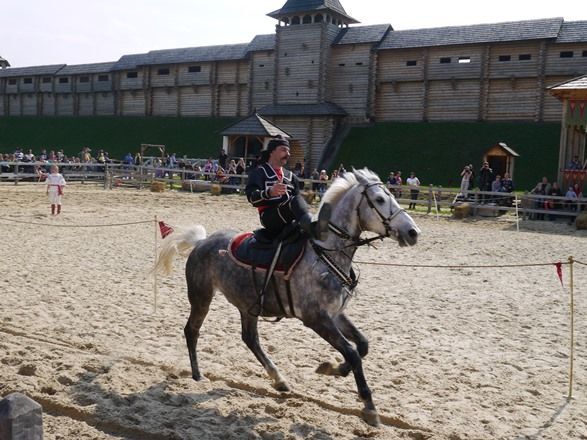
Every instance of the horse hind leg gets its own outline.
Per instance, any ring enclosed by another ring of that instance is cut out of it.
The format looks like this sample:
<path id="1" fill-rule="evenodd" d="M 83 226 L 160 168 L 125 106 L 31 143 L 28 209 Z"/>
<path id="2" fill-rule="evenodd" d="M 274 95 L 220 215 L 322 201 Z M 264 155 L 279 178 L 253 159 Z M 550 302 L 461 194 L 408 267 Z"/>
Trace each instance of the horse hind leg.
<path id="1" fill-rule="evenodd" d="M 188 283 L 188 295 L 191 305 L 190 315 L 184 329 L 184 333 L 189 355 L 192 374 L 192 378 L 197 381 L 202 379 L 199 369 L 197 357 L 197 345 L 200 334 L 200 329 L 208 312 L 214 293 L 214 289 L 210 286 L 203 287 L 193 281 Z"/>
<path id="2" fill-rule="evenodd" d="M 345 314 L 341 313 L 334 318 L 335 323 L 343 335 L 348 339 L 356 344 L 357 351 L 362 359 L 367 355 L 369 346 L 367 338 L 358 330 Z M 337 365 L 330 362 L 325 362 L 319 365 L 316 371 L 319 374 L 335 376 L 341 376 L 346 377 L 352 369 L 350 363 L 346 361 Z"/>
<path id="3" fill-rule="evenodd" d="M 256 317 L 252 316 L 245 312 L 241 311 L 242 339 L 255 356 L 263 366 L 273 381 L 273 386 L 277 391 L 284 392 L 290 391 L 290 388 L 287 383 L 271 360 L 262 349 L 259 341 L 257 324 L 258 320 Z"/>

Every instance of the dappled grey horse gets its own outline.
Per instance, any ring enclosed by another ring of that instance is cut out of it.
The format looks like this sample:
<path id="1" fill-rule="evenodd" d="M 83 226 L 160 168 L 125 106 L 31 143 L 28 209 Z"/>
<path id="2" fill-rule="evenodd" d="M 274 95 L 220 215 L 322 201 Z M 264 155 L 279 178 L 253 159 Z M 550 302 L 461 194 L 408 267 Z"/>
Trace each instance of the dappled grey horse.
<path id="1" fill-rule="evenodd" d="M 368 353 L 368 341 L 343 312 L 356 284 L 356 278 L 352 269 L 352 259 L 357 247 L 385 237 L 395 238 L 401 247 L 416 244 L 420 230 L 374 173 L 365 169 L 348 172 L 335 180 L 324 196 L 322 203 L 329 203 L 332 207 L 329 237 L 324 242 L 308 241 L 303 256 L 291 274 L 285 280 L 283 274 L 276 273 L 277 282 L 269 285 L 260 311 L 262 317 L 296 317 L 328 342 L 343 355 L 344 362 L 337 365 L 325 363 L 318 367 L 317 373 L 346 376 L 352 371 L 358 388 L 358 393 L 364 404 L 362 414 L 365 421 L 376 426 L 380 421 L 362 369 L 362 358 Z M 171 271 L 173 256 L 190 252 L 186 265 L 186 275 L 191 312 L 184 330 L 194 379 L 201 380 L 196 351 L 200 329 L 207 314 L 215 291 L 220 291 L 240 311 L 242 327 L 242 339 L 264 367 L 273 381 L 274 388 L 283 392 L 289 391 L 289 386 L 260 345 L 257 326 L 259 317 L 249 312 L 259 299 L 258 287 L 251 274 L 251 270 L 240 265 L 227 255 L 227 250 L 236 231 L 218 231 L 207 238 L 203 226 L 194 226 L 182 232 L 177 231 L 169 235 L 163 242 L 155 270 L 165 273 Z M 370 238 L 360 238 L 364 230 L 378 235 Z M 289 304 L 289 308 L 284 308 L 282 304 Z M 288 289 L 282 288 L 288 282 Z"/>

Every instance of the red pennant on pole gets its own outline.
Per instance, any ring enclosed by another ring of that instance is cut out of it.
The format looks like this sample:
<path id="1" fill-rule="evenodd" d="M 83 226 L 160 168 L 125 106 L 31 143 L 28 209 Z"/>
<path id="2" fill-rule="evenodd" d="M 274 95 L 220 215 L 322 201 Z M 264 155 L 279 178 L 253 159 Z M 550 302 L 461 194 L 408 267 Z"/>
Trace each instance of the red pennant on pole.
<path id="1" fill-rule="evenodd" d="M 563 280 L 562 267 L 562 263 L 560 262 L 556 262 L 558 263 L 555 263 L 557 274 L 561 283 L 561 287 L 562 285 L 564 288 Z"/>
<path id="2" fill-rule="evenodd" d="M 170 226 L 165 223 L 166 222 L 160 221 L 159 220 L 159 225 L 160 231 L 162 238 L 165 238 L 166 237 L 173 232 L 174 232 L 174 229 Z"/>

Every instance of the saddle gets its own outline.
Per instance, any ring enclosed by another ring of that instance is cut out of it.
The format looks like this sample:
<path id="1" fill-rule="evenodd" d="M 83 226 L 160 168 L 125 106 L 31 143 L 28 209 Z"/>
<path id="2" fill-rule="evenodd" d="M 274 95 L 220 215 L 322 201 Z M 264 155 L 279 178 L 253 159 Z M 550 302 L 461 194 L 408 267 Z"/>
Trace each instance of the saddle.
<path id="1" fill-rule="evenodd" d="M 285 278 L 289 278 L 295 267 L 303 256 L 307 239 L 301 234 L 297 228 L 286 229 L 280 236 L 273 236 L 265 229 L 259 229 L 252 232 L 246 232 L 238 234 L 230 241 L 228 248 L 229 254 L 239 265 L 248 267 L 254 270 L 258 269 L 265 270 L 270 268 L 277 251 L 281 243 L 280 254 L 273 271 L 284 274 Z"/>

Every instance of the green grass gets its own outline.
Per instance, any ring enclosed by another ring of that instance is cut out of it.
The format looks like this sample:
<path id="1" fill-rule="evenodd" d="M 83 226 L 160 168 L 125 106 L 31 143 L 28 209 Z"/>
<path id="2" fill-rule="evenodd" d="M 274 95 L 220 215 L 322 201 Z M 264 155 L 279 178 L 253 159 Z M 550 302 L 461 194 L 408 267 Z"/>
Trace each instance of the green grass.
<path id="1" fill-rule="evenodd" d="M 112 159 L 120 159 L 128 152 L 134 153 L 138 151 L 141 143 L 166 145 L 168 153 L 175 152 L 179 157 L 183 156 L 204 158 L 210 156 L 216 157 L 222 145 L 222 137 L 219 133 L 224 128 L 234 122 L 236 118 L 224 118 L 124 117 L 0 117 L 0 152 L 13 152 L 16 147 L 31 148 L 38 154 L 43 147 L 49 150 L 63 149 L 66 155 L 75 155 L 85 146 L 89 146 L 95 153 L 99 148 L 108 151 Z"/>
<path id="2" fill-rule="evenodd" d="M 560 123 L 378 123 L 371 127 L 353 128 L 342 146 L 334 164 L 343 163 L 347 169 L 351 166 L 360 167 L 366 166 L 376 172 L 385 180 L 390 171 L 401 170 L 404 180 L 410 171 L 414 171 L 423 185 L 436 185 L 458 187 L 460 183 L 460 174 L 465 164 L 472 163 L 476 170 L 480 167 L 484 152 L 498 142 L 504 142 L 521 156 L 515 160 L 514 181 L 517 189 L 532 189 L 542 176 L 546 176 L 550 179 L 556 179 L 558 163 L 560 128 Z"/>

